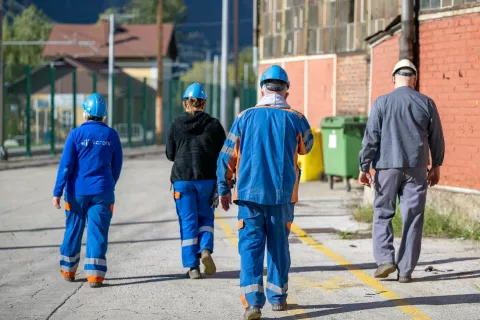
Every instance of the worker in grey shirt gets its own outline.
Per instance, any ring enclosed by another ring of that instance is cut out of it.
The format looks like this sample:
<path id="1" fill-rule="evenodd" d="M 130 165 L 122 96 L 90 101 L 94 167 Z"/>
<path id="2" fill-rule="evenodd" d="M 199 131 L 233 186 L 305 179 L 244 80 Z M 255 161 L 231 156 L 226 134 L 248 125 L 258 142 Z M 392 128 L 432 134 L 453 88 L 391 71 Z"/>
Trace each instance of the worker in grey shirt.
<path id="1" fill-rule="evenodd" d="M 359 183 L 371 188 L 372 178 L 369 172 L 372 165 L 376 172 L 374 180 L 375 198 L 374 203 L 373 240 L 374 257 L 378 266 L 375 274 L 375 278 L 385 278 L 398 269 L 398 280 L 403 283 L 411 281 L 411 276 L 420 256 L 427 188 L 436 185 L 440 178 L 440 168 L 444 159 L 444 140 L 440 118 L 433 100 L 414 90 L 417 72 L 413 63 L 405 59 L 396 64 L 392 73 L 395 90 L 388 94 L 377 98 L 373 105 L 366 128 L 362 144 L 363 147 L 359 155 L 360 169 Z M 397 194 L 400 201 L 400 210 L 402 215 L 403 227 L 401 242 L 395 263 L 395 249 L 393 245 L 394 238 L 392 224 L 392 219 L 395 215 Z M 427 170 L 430 164 L 429 151 L 432 159 L 431 169 Z"/>

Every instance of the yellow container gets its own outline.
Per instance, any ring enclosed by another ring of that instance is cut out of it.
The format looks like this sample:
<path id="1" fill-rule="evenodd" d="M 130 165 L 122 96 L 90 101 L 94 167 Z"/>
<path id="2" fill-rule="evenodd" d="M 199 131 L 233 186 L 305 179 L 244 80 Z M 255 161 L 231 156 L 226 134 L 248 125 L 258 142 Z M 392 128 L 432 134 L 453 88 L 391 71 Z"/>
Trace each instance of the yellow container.
<path id="1" fill-rule="evenodd" d="M 305 182 L 310 181 L 321 180 L 324 170 L 322 142 L 322 134 L 320 128 L 311 128 L 314 136 L 314 143 L 312 149 L 309 154 L 305 155 L 298 155 L 298 164 L 301 170 L 301 175 L 300 182 Z"/>

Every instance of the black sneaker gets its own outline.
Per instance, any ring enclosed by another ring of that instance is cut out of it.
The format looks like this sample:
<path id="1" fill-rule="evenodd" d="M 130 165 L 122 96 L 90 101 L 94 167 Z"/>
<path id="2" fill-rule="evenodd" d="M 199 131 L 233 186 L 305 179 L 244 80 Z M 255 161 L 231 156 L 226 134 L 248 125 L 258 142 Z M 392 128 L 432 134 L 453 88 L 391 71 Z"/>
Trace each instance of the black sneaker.
<path id="1" fill-rule="evenodd" d="M 245 309 L 244 318 L 244 320 L 249 320 L 260 319 L 261 317 L 261 308 L 258 306 L 250 306 Z"/>
<path id="2" fill-rule="evenodd" d="M 272 311 L 285 311 L 287 308 L 287 303 L 285 302 L 278 304 L 272 304 Z"/>
<path id="3" fill-rule="evenodd" d="M 398 275 L 397 278 L 398 276 L 398 281 L 401 283 L 408 283 L 412 282 L 412 278 L 411 275 L 407 275 L 403 276 Z"/>

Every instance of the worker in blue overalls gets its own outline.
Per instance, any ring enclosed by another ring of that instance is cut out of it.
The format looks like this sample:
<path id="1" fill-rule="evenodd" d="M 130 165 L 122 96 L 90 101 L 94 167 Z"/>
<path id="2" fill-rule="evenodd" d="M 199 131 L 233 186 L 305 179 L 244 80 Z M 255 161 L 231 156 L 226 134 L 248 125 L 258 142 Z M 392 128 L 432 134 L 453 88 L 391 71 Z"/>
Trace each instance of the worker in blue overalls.
<path id="1" fill-rule="evenodd" d="M 288 276 L 290 265 L 290 256 L 288 238 L 294 215 L 294 206 L 298 199 L 298 186 L 300 178 L 300 170 L 297 164 L 298 156 L 308 154 L 313 146 L 314 138 L 308 122 L 303 114 L 293 109 L 286 101 L 290 84 L 287 73 L 279 65 L 274 65 L 265 71 L 260 82 L 262 97 L 255 107 L 246 110 L 236 117 L 218 160 L 218 188 L 222 209 L 228 210 L 233 199 L 239 207 L 238 216 L 239 243 L 238 248 L 241 259 L 240 274 L 241 300 L 245 309 L 244 320 L 260 319 L 261 309 L 265 303 L 265 289 L 273 311 L 284 311 L 287 307 Z M 263 282 L 263 268 L 265 244 L 267 248 L 267 282 L 265 288 Z M 230 189 L 235 183 L 236 188 L 232 197 Z"/>
<path id="2" fill-rule="evenodd" d="M 85 275 L 91 287 L 96 288 L 101 287 L 107 270 L 106 254 L 108 243 L 108 232 L 115 204 L 114 189 L 120 175 L 123 159 L 122 146 L 117 132 L 104 123 L 107 113 L 107 105 L 103 97 L 98 94 L 92 94 L 83 103 L 85 123 L 70 132 L 66 141 L 59 167 L 52 200 L 54 208 L 60 209 L 60 202 L 63 192 L 64 197 L 66 216 L 66 226 L 63 243 L 60 248 L 60 270 L 65 280 L 74 281 L 79 262 L 83 232 L 87 224 L 86 255 L 84 269 Z"/>
<path id="3" fill-rule="evenodd" d="M 203 87 L 197 83 L 193 83 L 188 87 L 183 96 L 183 106 L 186 112 L 175 119 L 168 132 L 166 148 L 166 155 L 169 160 L 174 162 L 171 174 L 171 181 L 174 187 L 174 197 L 180 226 L 183 268 L 190 268 L 186 275 L 191 279 L 201 279 L 200 267 L 200 260 L 205 267 L 204 272 L 208 276 L 216 273 L 216 267 L 212 258 L 214 242 L 214 212 L 215 202 L 219 202 L 216 196 L 216 161 L 226 137 L 225 131 L 219 121 L 208 114 L 204 111 L 207 99 L 207 95 Z"/>

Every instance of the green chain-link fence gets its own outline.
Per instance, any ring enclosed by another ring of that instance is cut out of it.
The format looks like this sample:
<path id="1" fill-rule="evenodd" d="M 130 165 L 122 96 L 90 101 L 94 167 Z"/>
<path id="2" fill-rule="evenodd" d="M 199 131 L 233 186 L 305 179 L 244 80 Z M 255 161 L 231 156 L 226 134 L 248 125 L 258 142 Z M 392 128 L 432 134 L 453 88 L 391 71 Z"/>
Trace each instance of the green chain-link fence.
<path id="1" fill-rule="evenodd" d="M 93 92 L 101 93 L 108 102 L 108 75 L 106 70 L 92 66 L 88 68 L 73 67 L 71 64 L 59 63 L 54 65 L 45 65 L 34 69 L 29 66 L 8 66 L 9 76 L 4 84 L 4 116 L 2 126 L 4 140 L 3 144 L 8 151 L 10 157 L 23 156 L 29 157 L 39 154 L 56 154 L 60 152 L 70 131 L 83 123 L 83 111 L 81 104 Z M 145 146 L 155 144 L 156 140 L 155 105 L 156 91 L 150 78 L 139 79 L 118 71 L 114 76 L 113 114 L 107 115 L 112 118 L 113 127 L 119 134 L 123 145 L 127 147 Z M 178 80 L 164 81 L 163 92 L 163 106 L 162 141 L 165 141 L 165 136 L 174 118 L 183 113 L 182 94 L 189 84 Z M 220 119 L 220 85 L 204 84 L 209 98 L 205 111 Z M 240 111 L 256 105 L 256 88 L 239 88 Z M 228 87 L 227 131 L 235 118 L 234 109 L 234 88 Z"/>

